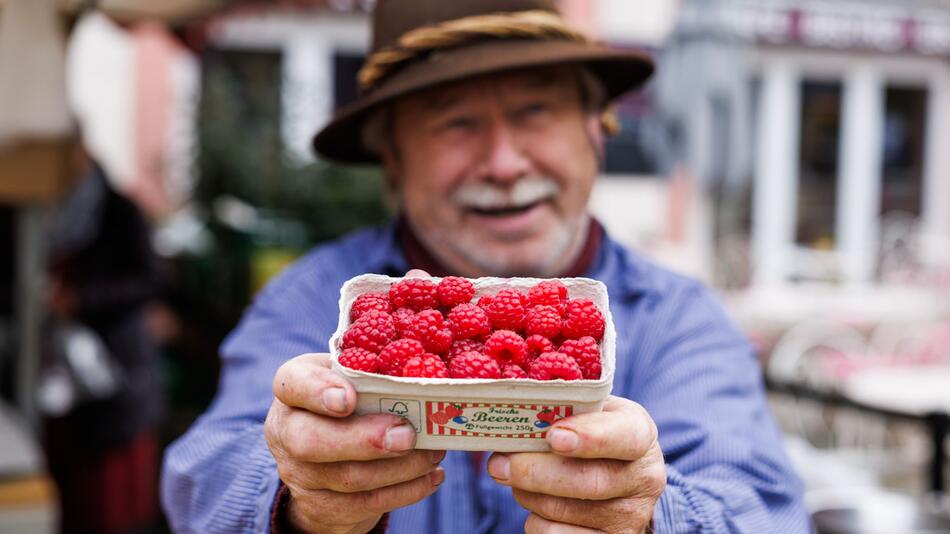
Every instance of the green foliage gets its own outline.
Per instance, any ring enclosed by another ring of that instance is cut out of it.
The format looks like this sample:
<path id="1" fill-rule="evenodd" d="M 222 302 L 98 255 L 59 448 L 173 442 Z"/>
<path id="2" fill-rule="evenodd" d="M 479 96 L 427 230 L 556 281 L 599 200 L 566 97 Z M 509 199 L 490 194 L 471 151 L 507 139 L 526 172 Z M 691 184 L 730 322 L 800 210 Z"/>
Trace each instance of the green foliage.
<path id="1" fill-rule="evenodd" d="M 321 161 L 302 165 L 288 160 L 281 136 L 281 55 L 275 52 L 213 51 L 205 54 L 203 92 L 199 117 L 199 136 L 200 140 L 198 202 L 208 205 L 221 195 L 232 195 L 270 214 L 299 221 L 307 227 L 308 241 L 315 242 L 333 238 L 356 228 L 385 221 L 390 216 L 384 203 L 382 178 L 378 169 L 342 167 Z"/>

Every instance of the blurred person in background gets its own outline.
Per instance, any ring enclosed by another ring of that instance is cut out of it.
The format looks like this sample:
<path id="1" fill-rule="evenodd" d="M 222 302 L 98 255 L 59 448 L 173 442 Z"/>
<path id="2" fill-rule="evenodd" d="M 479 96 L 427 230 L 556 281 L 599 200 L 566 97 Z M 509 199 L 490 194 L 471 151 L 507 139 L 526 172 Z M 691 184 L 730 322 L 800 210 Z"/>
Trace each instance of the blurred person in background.
<path id="1" fill-rule="evenodd" d="M 137 205 L 112 189 L 102 169 L 82 148 L 76 149 L 77 184 L 55 212 L 50 245 L 51 263 L 49 305 L 55 324 L 76 323 L 93 331 L 101 340 L 111 364 L 117 366 L 118 387 L 106 397 L 78 400 L 66 413 L 45 419 L 44 443 L 50 470 L 59 488 L 62 511 L 61 524 L 63 533 L 108 533 L 141 532 L 155 522 L 157 510 L 157 442 L 155 432 L 160 413 L 161 395 L 158 372 L 158 351 L 145 326 L 143 311 L 159 289 L 156 262 L 151 249 L 149 225 Z"/>
<path id="2" fill-rule="evenodd" d="M 381 163 L 400 207 L 394 225 L 360 232 L 316 249 L 266 288 L 222 347 L 223 368 L 217 397 L 205 415 L 170 449 L 165 457 L 162 498 L 173 529 L 183 532 L 308 532 L 357 533 L 388 530 L 395 533 L 504 532 L 808 532 L 800 483 L 792 471 L 767 406 L 754 351 L 705 287 L 650 263 L 615 243 L 585 209 L 603 156 L 604 112 L 610 100 L 642 83 L 652 72 L 652 62 L 642 53 L 609 51 L 565 25 L 549 0 L 469 0 L 449 2 L 381 0 L 374 14 L 374 49 L 361 74 L 362 98 L 344 110 L 314 139 L 317 152 L 336 161 Z M 613 391 L 602 412 L 568 417 L 556 423 L 546 437 L 553 452 L 493 454 L 413 450 L 415 431 L 400 418 L 383 414 L 354 417 L 356 393 L 351 384 L 331 371 L 327 343 L 337 325 L 339 288 L 349 277 L 369 272 L 400 276 L 414 268 L 439 276 L 589 276 L 607 284 L 617 331 L 617 368 Z"/>

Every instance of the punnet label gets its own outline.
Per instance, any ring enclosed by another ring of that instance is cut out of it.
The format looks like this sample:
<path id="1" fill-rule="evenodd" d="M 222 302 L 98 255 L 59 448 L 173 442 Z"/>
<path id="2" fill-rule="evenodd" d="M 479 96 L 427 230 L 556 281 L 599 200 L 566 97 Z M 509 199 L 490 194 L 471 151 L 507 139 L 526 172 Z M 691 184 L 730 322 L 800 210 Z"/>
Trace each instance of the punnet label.
<path id="1" fill-rule="evenodd" d="M 573 405 L 496 404 L 490 403 L 475 403 L 440 401 L 427 401 L 425 405 L 425 433 L 430 435 L 445 436 L 505 438 L 528 438 L 543 439 L 549 427 L 556 421 L 573 414 Z"/>

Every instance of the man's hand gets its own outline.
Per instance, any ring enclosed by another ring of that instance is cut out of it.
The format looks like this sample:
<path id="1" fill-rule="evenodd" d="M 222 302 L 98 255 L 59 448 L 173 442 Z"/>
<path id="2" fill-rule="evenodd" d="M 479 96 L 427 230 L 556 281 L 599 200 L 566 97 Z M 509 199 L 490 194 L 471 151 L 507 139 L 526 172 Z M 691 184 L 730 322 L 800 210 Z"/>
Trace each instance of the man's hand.
<path id="1" fill-rule="evenodd" d="M 444 451 L 413 450 L 415 435 L 414 428 L 402 418 L 383 414 L 351 416 L 356 403 L 356 393 L 349 381 L 332 371 L 329 354 L 308 354 L 291 359 L 277 371 L 273 383 L 275 398 L 265 422 L 265 434 L 270 449 L 277 463 L 280 478 L 289 489 L 291 496 L 288 520 L 300 531 L 318 533 L 364 533 L 372 529 L 384 513 L 418 502 L 433 493 L 444 480 L 444 472 L 438 466 L 444 455 Z"/>
<path id="2" fill-rule="evenodd" d="M 666 478 L 664 460 L 657 441 L 657 431 L 653 420 L 642 407 L 632 401 L 610 396 L 601 412 L 582 414 L 566 418 L 554 424 L 546 435 L 553 453 L 526 453 L 494 454 L 488 464 L 489 473 L 497 482 L 512 487 L 515 499 L 531 513 L 525 525 L 526 534 L 543 533 L 641 533 L 648 529 L 657 500 L 664 490 Z"/>

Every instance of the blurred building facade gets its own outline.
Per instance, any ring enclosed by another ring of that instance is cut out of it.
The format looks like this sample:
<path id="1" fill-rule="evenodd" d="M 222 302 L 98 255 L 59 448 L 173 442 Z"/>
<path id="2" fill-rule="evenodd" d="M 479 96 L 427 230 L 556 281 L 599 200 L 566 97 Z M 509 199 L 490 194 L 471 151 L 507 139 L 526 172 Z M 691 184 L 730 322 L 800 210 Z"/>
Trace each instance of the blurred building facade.
<path id="1" fill-rule="evenodd" d="M 882 281 L 882 256 L 892 234 L 909 225 L 924 242 L 917 243 L 921 261 L 939 261 L 936 248 L 950 236 L 950 132 L 945 118 L 950 115 L 950 3 L 933 1 L 885 1 L 817 0 L 802 2 L 749 0 L 685 1 L 676 28 L 662 56 L 660 90 L 669 139 L 677 158 L 699 187 L 734 202 L 714 201 L 707 223 L 717 231 L 708 238 L 730 250 L 745 238 L 748 277 L 743 283 L 773 286 L 804 279 L 864 286 Z"/>
<path id="2" fill-rule="evenodd" d="M 764 0 L 685 0 L 674 30 L 659 59 L 658 108 L 671 173 L 670 196 L 681 196 L 688 222 L 680 248 L 687 251 L 693 271 L 727 291 L 732 312 L 749 332 L 778 332 L 802 321 L 829 318 L 857 325 L 933 321 L 950 316 L 945 297 L 950 283 L 950 129 L 950 3 L 942 1 Z"/>

